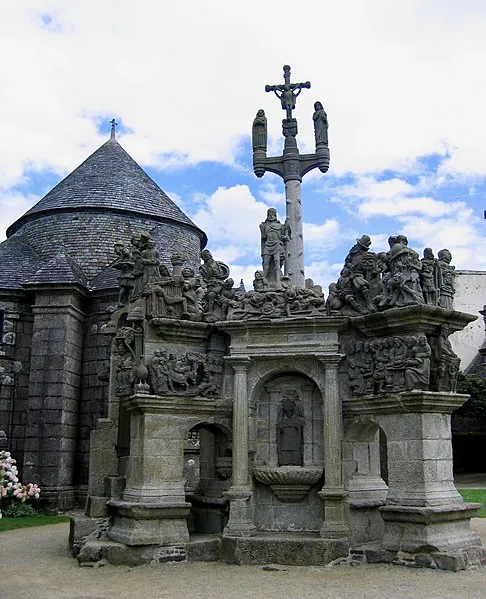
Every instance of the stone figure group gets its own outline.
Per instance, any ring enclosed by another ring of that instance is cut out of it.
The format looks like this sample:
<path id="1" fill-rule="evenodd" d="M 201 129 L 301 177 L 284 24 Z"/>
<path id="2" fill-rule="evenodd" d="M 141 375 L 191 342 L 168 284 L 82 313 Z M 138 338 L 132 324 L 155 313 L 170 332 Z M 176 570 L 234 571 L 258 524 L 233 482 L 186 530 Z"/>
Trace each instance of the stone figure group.
<path id="1" fill-rule="evenodd" d="M 229 269 L 227 265 L 214 259 L 208 249 L 201 252 L 202 264 L 197 275 L 192 267 L 183 266 L 185 261 L 181 254 L 175 252 L 171 257 L 172 273 L 167 265 L 160 263 L 158 250 L 149 234 L 141 233 L 132 236 L 129 249 L 123 243 L 117 242 L 114 247 L 116 258 L 112 265 L 120 273 L 118 278 L 120 288 L 118 305 L 111 310 L 120 309 L 141 298 L 146 298 L 146 315 L 149 319 L 156 318 L 169 318 L 213 322 L 219 320 L 225 320 L 231 303 L 234 298 L 233 281 L 229 276 Z"/>
<path id="2" fill-rule="evenodd" d="M 148 382 L 153 393 L 157 395 L 176 395 L 181 394 L 198 395 L 213 397 L 219 394 L 223 371 L 223 364 L 221 359 L 210 355 L 206 356 L 196 352 L 189 352 L 185 354 L 175 353 L 165 350 L 156 350 L 148 366 Z"/>
<path id="3" fill-rule="evenodd" d="M 430 382 L 431 348 L 425 335 L 417 336 L 398 336 L 375 339 L 371 341 L 355 341 L 347 354 L 349 384 L 352 395 L 374 394 L 388 392 L 396 392 L 415 389 L 428 390 Z"/>
<path id="4" fill-rule="evenodd" d="M 370 252 L 371 240 L 368 235 L 363 235 L 349 251 L 337 282 L 330 285 L 327 305 L 329 314 L 340 314 L 353 315 L 366 314 L 391 308 L 420 304 L 436 305 L 448 309 L 453 309 L 453 299 L 455 291 L 455 267 L 451 265 L 452 256 L 449 250 L 445 249 L 440 250 L 436 259 L 431 248 L 426 248 L 422 260 L 414 249 L 409 247 L 407 237 L 400 234 L 389 238 L 389 251 L 380 253 Z"/>
<path id="5" fill-rule="evenodd" d="M 399 335 L 369 340 L 353 340 L 347 353 L 347 371 L 351 395 L 364 395 L 415 390 L 454 391 L 459 367 L 459 359 L 453 351 L 448 337 L 449 331 L 445 324 L 437 337 L 431 338 L 432 347 L 425 334 L 400 336 Z"/>
<path id="6" fill-rule="evenodd" d="M 311 279 L 307 279 L 304 288 L 291 286 L 288 277 L 281 277 L 281 288 L 277 290 L 267 288 L 266 281 L 262 271 L 256 271 L 253 283 L 254 289 L 237 298 L 233 301 L 228 313 L 228 320 L 236 320 L 288 318 L 296 316 L 326 316 L 326 308 L 324 295 L 321 286 L 315 285 Z"/>

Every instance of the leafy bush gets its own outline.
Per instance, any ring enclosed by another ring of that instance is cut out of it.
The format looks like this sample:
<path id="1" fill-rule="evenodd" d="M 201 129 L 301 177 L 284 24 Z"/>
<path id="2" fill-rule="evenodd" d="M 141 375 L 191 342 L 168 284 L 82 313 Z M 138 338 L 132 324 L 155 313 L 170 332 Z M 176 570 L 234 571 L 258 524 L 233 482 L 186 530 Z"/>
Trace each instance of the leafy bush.
<path id="1" fill-rule="evenodd" d="M 455 411 L 454 414 L 464 416 L 486 417 L 486 380 L 473 374 L 467 374 L 459 373 L 457 384 L 457 392 L 460 393 L 469 394 L 470 398 L 466 403 Z"/>
<path id="2" fill-rule="evenodd" d="M 11 517 L 15 518 L 19 517 L 32 516 L 36 515 L 36 510 L 30 505 L 26 503 L 18 502 L 10 502 L 4 507 L 2 507 L 2 515 L 6 517 Z"/>

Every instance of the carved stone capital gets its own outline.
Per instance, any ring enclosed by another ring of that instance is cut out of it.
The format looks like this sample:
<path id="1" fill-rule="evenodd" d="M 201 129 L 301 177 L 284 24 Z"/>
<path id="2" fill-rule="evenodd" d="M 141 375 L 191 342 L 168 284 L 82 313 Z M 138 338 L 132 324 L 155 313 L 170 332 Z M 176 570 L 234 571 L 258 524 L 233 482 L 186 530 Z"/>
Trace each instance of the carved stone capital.
<path id="1" fill-rule="evenodd" d="M 345 356 L 345 354 L 322 354 L 320 355 L 316 355 L 316 357 L 320 363 L 324 366 L 326 370 L 335 368 L 336 369 L 341 361 Z"/>
<path id="2" fill-rule="evenodd" d="M 224 360 L 231 365 L 235 374 L 238 373 L 247 372 L 251 359 L 249 356 L 246 355 L 242 356 L 228 356 L 224 357 Z"/>

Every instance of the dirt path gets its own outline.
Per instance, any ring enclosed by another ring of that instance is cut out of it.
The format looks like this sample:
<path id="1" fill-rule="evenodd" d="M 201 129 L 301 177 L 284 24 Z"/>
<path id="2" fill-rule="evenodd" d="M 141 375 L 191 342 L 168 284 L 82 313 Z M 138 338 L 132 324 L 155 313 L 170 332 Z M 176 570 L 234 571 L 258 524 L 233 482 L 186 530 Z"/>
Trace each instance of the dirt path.
<path id="1" fill-rule="evenodd" d="M 412 569 L 387 565 L 348 566 L 331 568 L 317 567 L 295 567 L 279 566 L 279 571 L 265 571 L 259 566 L 231 566 L 220 563 L 183 563 L 133 568 L 125 567 L 80 568 L 67 550 L 68 524 L 52 525 L 0 533 L 0 598 L 5 599 L 129 599 L 135 598 L 206 599 L 224 598 L 231 599 L 257 598 L 274 599 L 330 599 L 337 598 L 382 599 L 429 598 L 446 599 L 483 599 L 486 595 L 486 567 L 454 573 L 421 569 Z M 472 524 L 486 542 L 486 519 L 475 519 Z"/>

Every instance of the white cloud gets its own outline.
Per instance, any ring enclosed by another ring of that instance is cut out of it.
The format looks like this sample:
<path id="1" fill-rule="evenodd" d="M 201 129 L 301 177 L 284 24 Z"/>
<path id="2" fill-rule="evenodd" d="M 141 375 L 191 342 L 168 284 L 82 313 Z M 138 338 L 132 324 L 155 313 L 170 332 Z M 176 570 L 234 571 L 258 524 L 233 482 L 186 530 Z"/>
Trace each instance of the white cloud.
<path id="1" fill-rule="evenodd" d="M 6 229 L 29 209 L 38 201 L 37 197 L 31 194 L 25 195 L 14 192 L 0 192 L 0 205 L 1 209 L 0 230 L 0 239 L 5 238 L 5 233 Z"/>
<path id="2" fill-rule="evenodd" d="M 207 233 L 209 240 L 214 239 L 220 250 L 226 247 L 226 258 L 231 261 L 236 259 L 239 250 L 240 257 L 258 255 L 260 251 L 260 235 L 258 224 L 266 218 L 267 205 L 257 201 L 252 194 L 247 185 L 237 185 L 229 188 L 220 187 L 211 195 L 206 198 L 204 202 L 191 217 L 194 222 Z"/>
<path id="3" fill-rule="evenodd" d="M 292 73 L 295 80 L 312 79 L 312 90 L 305 90 L 298 100 L 299 138 L 302 151 L 313 150 L 312 105 L 317 98 L 323 101 L 329 116 L 333 172 L 378 172 L 388 168 L 411 169 L 417 157 L 432 153 L 451 154 L 443 169 L 453 172 L 485 173 L 486 149 L 484 145 L 486 86 L 481 78 L 486 50 L 486 8 L 480 3 L 459 11 L 452 3 L 429 2 L 427 11 L 418 0 L 400 4 L 371 0 L 353 2 L 351 15 L 348 3 L 322 2 L 309 11 L 296 11 L 290 0 L 264 3 L 251 0 L 228 9 L 222 0 L 157 3 L 141 0 L 136 4 L 112 0 L 79 2 L 24 0 L 2 8 L 0 51 L 8 60 L 2 61 L 1 73 L 5 86 L 0 103 L 0 118 L 3 124 L 0 169 L 14 179 L 24 167 L 52 168 L 61 173 L 71 168 L 100 142 L 95 125 L 97 120 L 118 117 L 132 130 L 123 143 L 144 163 L 160 167 L 211 159 L 232 164 L 242 136 L 248 136 L 256 109 L 264 107 L 268 117 L 270 138 L 281 149 L 281 120 L 284 114 L 275 96 L 264 93 L 264 84 L 281 82 L 281 66 L 290 59 L 287 44 L 276 44 L 274 36 L 261 35 L 268 22 L 274 31 L 288 31 L 288 14 L 292 12 Z M 333 48 L 333 58 L 323 64 L 322 39 L 326 48 Z"/>

